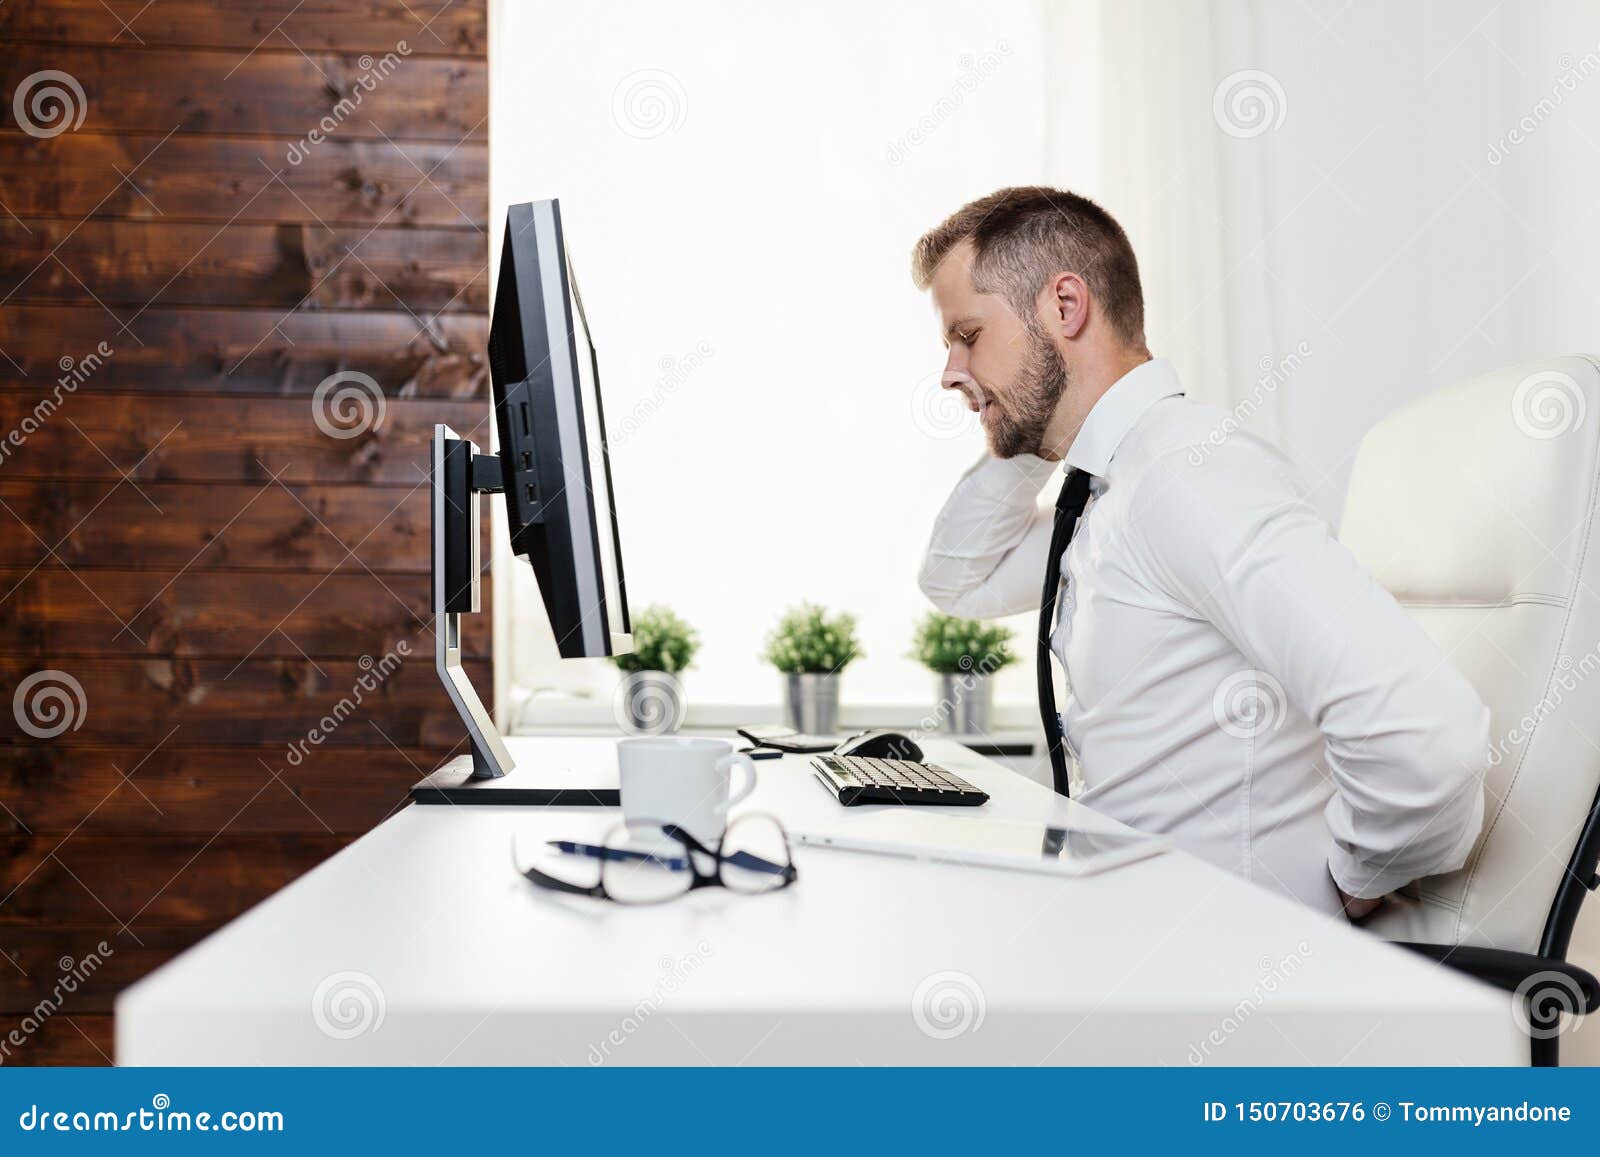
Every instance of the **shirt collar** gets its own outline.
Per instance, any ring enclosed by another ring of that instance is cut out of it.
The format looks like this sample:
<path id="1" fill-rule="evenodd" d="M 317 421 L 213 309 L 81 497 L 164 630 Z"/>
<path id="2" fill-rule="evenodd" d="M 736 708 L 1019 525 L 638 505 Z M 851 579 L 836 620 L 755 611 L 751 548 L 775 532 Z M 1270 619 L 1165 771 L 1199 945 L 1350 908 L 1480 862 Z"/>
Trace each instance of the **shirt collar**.
<path id="1" fill-rule="evenodd" d="M 1184 393 L 1175 370 L 1168 359 L 1158 358 L 1140 364 L 1122 376 L 1098 399 L 1085 419 L 1065 457 L 1066 464 L 1100 478 L 1105 478 L 1112 459 L 1121 443 L 1149 409 L 1162 399 Z"/>

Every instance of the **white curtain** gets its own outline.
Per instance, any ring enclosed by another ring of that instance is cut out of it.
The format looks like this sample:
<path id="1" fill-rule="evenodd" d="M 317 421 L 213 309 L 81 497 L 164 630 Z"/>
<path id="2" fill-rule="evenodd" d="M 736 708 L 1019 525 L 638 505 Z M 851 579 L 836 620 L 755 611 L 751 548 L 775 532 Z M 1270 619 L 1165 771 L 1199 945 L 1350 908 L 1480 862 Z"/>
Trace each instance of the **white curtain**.
<path id="1" fill-rule="evenodd" d="M 1600 8 L 1582 2 L 1280 3 L 1074 0 L 1052 8 L 1066 71 L 1093 70 L 1093 94 L 1074 107 L 1058 101 L 1065 142 L 1093 138 L 1100 181 L 1092 191 L 1126 226 L 1140 256 L 1154 350 L 1174 359 L 1194 395 L 1227 407 L 1297 456 L 1325 513 L 1337 520 L 1353 455 L 1363 431 L 1404 402 L 1448 382 L 1522 360 L 1597 347 L 1594 267 L 1600 248 L 1592 207 L 1600 157 Z"/>

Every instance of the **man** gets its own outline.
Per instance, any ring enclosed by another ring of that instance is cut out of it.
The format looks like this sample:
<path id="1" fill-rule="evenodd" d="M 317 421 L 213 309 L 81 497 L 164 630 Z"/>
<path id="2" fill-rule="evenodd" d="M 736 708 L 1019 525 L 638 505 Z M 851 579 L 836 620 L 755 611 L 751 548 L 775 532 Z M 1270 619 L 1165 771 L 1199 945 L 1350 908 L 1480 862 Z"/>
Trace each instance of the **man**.
<path id="1" fill-rule="evenodd" d="M 1173 366 L 1147 352 L 1137 260 L 1122 229 L 1103 209 L 1083 197 L 1048 188 L 1010 188 L 968 204 L 922 238 L 914 253 L 914 279 L 932 294 L 949 351 L 944 384 L 963 390 L 985 429 L 990 453 L 963 476 L 936 521 L 919 583 L 933 604 L 954 615 L 983 619 L 1041 609 L 1041 708 L 1061 789 L 1142 831 L 1169 833 L 1186 850 L 1319 908 L 1360 920 L 1397 887 L 1463 865 L 1482 824 L 1488 716 L 1476 693 L 1397 603 L 1364 572 L 1307 502 L 1287 460 L 1259 440 L 1229 429 L 1224 412 L 1186 399 Z M 1051 652 L 1064 670 L 1065 695 L 1057 729 Z M 1036 498 L 1048 482 L 1056 509 L 1040 509 Z"/>

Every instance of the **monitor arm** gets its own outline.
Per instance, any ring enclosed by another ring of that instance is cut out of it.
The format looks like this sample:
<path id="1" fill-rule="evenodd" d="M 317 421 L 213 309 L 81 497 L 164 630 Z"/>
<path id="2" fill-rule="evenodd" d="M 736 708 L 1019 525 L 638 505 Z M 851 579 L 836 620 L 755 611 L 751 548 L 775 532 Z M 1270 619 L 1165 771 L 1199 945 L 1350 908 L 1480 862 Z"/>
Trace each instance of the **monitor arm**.
<path id="1" fill-rule="evenodd" d="M 459 437 L 445 424 L 434 425 L 430 452 L 432 608 L 435 616 L 436 666 L 440 679 L 468 731 L 472 751 L 447 763 L 435 773 L 478 780 L 502 778 L 516 766 L 488 711 L 478 697 L 463 666 L 461 656 L 460 615 L 481 611 L 480 495 L 504 492 L 500 458 L 478 452 L 473 442 Z"/>

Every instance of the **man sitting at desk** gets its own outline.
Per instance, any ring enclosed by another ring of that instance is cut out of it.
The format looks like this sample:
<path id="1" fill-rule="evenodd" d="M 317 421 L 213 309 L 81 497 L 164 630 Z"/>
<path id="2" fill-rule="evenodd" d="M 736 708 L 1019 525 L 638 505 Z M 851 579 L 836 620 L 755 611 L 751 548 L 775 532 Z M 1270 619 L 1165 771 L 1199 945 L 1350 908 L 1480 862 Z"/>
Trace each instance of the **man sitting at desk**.
<path id="1" fill-rule="evenodd" d="M 1265 443 L 1233 428 L 1224 411 L 1185 398 L 1175 367 L 1147 351 L 1136 256 L 1117 222 L 1089 199 L 1049 188 L 1010 188 L 969 203 L 919 240 L 913 261 L 916 284 L 931 291 L 949 351 L 944 379 L 980 413 L 990 452 L 963 476 L 937 518 L 919 580 L 927 597 L 945 612 L 977 619 L 1040 610 L 1040 699 L 1057 783 L 1087 804 L 1144 831 L 1167 833 L 1192 853 L 1323 909 L 1363 918 L 1389 893 L 1415 879 L 1461 867 L 1482 825 L 1488 713 L 1475 692 L 1399 604 L 1362 569 L 1306 501 L 1289 461 Z M 1058 725 L 1050 653 L 1064 667 L 1066 691 Z M 1054 509 L 1040 509 L 1037 496 L 1065 462 Z"/>

